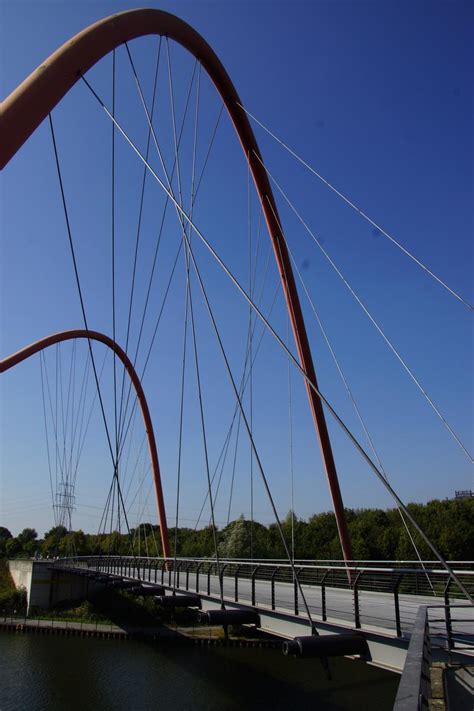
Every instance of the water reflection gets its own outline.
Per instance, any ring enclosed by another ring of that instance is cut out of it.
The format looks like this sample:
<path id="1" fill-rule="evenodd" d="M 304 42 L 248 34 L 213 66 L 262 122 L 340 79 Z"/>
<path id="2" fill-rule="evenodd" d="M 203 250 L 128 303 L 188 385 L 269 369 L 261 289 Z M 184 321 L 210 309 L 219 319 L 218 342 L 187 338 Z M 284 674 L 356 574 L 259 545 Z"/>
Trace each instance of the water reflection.
<path id="1" fill-rule="evenodd" d="M 331 661 L 332 681 L 328 681 L 318 660 L 296 660 L 286 658 L 276 650 L 235 648 L 223 649 L 170 645 L 169 640 L 155 643 L 19 634 L 0 633 L 0 654 L 3 683 L 0 687 L 0 710 L 5 711 L 75 710 L 94 709 L 108 710 L 135 709 L 146 710 L 159 709 L 205 711 L 256 709 L 286 709 L 296 707 L 301 711 L 306 709 L 337 710 L 361 709 L 381 711 L 392 708 L 399 677 L 362 663 L 343 659 Z"/>

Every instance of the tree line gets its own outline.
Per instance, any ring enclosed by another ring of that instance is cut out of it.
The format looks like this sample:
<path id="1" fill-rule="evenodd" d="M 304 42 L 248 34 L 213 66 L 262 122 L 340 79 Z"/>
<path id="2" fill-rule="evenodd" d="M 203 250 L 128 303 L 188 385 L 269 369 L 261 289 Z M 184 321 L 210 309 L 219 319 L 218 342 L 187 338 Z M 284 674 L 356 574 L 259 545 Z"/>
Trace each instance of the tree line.
<path id="1" fill-rule="evenodd" d="M 35 557 L 47 557 L 101 554 L 155 556 L 161 555 L 160 532 L 159 526 L 144 522 L 128 533 L 90 534 L 81 530 L 68 531 L 62 526 L 52 527 L 41 540 L 34 528 L 25 528 L 16 538 L 5 528 L 0 526 L 0 558 Z M 354 560 L 415 560 L 416 554 L 398 509 L 346 509 Z M 433 500 L 425 504 L 414 503 L 407 505 L 410 512 L 426 534 L 447 560 L 472 560 L 474 548 L 474 498 L 448 500 Z M 296 559 L 336 560 L 342 557 L 334 513 L 320 513 L 303 520 L 289 512 L 280 524 L 288 547 Z M 267 525 L 248 520 L 242 516 L 216 532 L 219 554 L 226 558 L 242 558 L 281 559 L 286 557 L 279 529 L 276 523 Z M 215 553 L 213 529 L 210 525 L 197 530 L 184 527 L 168 529 L 172 554 L 176 542 L 176 554 L 181 557 L 213 557 Z M 418 533 L 411 528 L 410 532 L 422 559 L 431 560 L 433 555 Z"/>

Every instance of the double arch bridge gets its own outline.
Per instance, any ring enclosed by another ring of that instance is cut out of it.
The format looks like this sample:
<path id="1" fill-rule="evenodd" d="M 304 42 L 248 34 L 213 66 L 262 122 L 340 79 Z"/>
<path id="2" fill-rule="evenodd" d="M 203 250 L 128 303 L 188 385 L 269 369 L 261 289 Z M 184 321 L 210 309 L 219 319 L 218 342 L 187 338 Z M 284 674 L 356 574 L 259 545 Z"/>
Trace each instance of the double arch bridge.
<path id="1" fill-rule="evenodd" d="M 149 443 L 162 540 L 163 558 L 94 557 L 59 559 L 52 566 L 55 586 L 65 577 L 85 581 L 86 587 L 109 585 L 156 597 L 163 606 L 188 605 L 208 614 L 208 620 L 225 620 L 225 612 L 240 611 L 261 628 L 288 639 L 307 637 L 308 628 L 314 638 L 334 633 L 349 636 L 354 649 L 376 664 L 401 671 L 419 606 L 429 606 L 435 636 L 439 634 L 440 650 L 468 654 L 473 640 L 467 629 L 472 616 L 473 564 L 445 563 L 383 475 L 348 430 L 320 392 L 292 266 L 270 180 L 247 115 L 226 70 L 205 40 L 185 22 L 160 10 L 133 10 L 101 20 L 73 37 L 38 68 L 2 103 L 0 163 L 4 168 L 29 137 L 67 93 L 93 67 L 102 57 L 137 37 L 154 34 L 175 40 L 195 56 L 218 90 L 238 136 L 254 182 L 279 273 L 298 358 L 291 356 L 302 374 L 332 498 L 344 562 L 330 562 L 187 559 L 171 558 L 158 459 L 152 421 L 141 382 L 125 349 L 121 349 L 114 338 L 89 329 L 81 296 L 84 327 L 47 337 L 1 362 L 4 371 L 54 343 L 77 338 L 101 341 L 119 357 L 126 368 L 139 398 Z M 422 564 L 354 562 L 344 510 L 323 404 L 328 408 L 439 560 Z M 102 107 L 166 192 L 180 220 L 188 263 L 194 260 L 186 230 L 194 231 L 215 258 L 217 256 L 171 189 L 163 183 L 126 135 L 106 106 Z M 276 338 L 281 341 L 257 307 L 234 278 L 234 283 Z M 454 588 L 459 589 L 461 609 L 461 615 L 451 614 Z"/>

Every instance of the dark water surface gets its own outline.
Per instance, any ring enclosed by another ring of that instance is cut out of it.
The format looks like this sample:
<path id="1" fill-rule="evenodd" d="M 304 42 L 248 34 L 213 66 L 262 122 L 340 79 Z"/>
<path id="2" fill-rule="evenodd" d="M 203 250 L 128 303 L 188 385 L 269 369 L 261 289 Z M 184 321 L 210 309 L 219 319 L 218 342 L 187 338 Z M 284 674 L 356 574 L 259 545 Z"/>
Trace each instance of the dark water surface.
<path id="1" fill-rule="evenodd" d="M 154 643 L 71 637 L 41 636 L 0 632 L 0 711 L 81 710 L 139 710 L 165 709 L 169 711 L 188 709 L 199 711 L 262 709 L 300 711 L 307 709 L 335 710 L 340 709 L 387 710 L 392 708 L 399 680 L 397 676 L 360 662 L 343 659 L 331 661 L 333 680 L 328 681 L 318 660 L 296 660 L 284 657 L 278 650 L 233 648 L 229 649 L 171 645 L 167 642 Z"/>

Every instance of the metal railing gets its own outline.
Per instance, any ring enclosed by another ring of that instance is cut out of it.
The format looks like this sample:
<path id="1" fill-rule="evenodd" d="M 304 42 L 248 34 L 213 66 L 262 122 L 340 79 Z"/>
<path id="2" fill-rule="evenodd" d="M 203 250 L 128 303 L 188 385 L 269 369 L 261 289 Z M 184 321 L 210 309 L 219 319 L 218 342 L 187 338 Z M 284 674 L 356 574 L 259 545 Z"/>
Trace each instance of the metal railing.
<path id="1" fill-rule="evenodd" d="M 194 592 L 204 596 L 217 597 L 219 593 L 219 574 L 221 577 L 225 600 L 298 616 L 303 615 L 300 585 L 305 596 L 312 616 L 323 621 L 337 620 L 347 626 L 359 629 L 369 626 L 393 630 L 398 638 L 410 633 L 420 604 L 443 604 L 448 607 L 452 600 L 463 599 L 462 593 L 456 589 L 448 572 L 440 568 L 417 567 L 383 566 L 358 562 L 353 566 L 347 566 L 338 561 L 296 562 L 295 568 L 296 578 L 290 565 L 279 561 L 220 560 L 220 565 L 212 558 L 183 558 L 173 559 L 114 556 L 87 556 L 53 561 L 54 568 L 86 569 L 91 573 L 135 579 L 143 583 L 160 585 L 178 591 Z M 468 590 L 474 592 L 474 573 L 469 562 L 455 567 L 455 572 Z M 455 633 L 449 612 L 444 617 L 445 633 L 454 639 Z M 384 604 L 380 609 L 374 602 Z"/>
<path id="2" fill-rule="evenodd" d="M 405 663 L 394 706 L 394 711 L 419 711 L 429 708 L 429 701 L 431 694 L 430 674 L 431 652 L 427 606 L 420 606 L 417 615 L 412 633 Z"/>
<path id="3" fill-rule="evenodd" d="M 455 651 L 464 654 L 474 651 L 473 641 L 474 633 L 474 616 L 465 617 L 466 605 L 454 604 L 444 605 L 420 605 L 412 631 L 406 659 L 394 706 L 394 711 L 419 711 L 429 708 L 429 702 L 431 695 L 430 667 L 434 650 L 440 649 L 448 653 L 449 660 Z M 454 628 L 456 622 L 461 631 L 456 632 Z M 462 625 L 470 625 L 463 633 Z M 435 616 L 438 612 L 442 613 L 440 617 Z"/>

